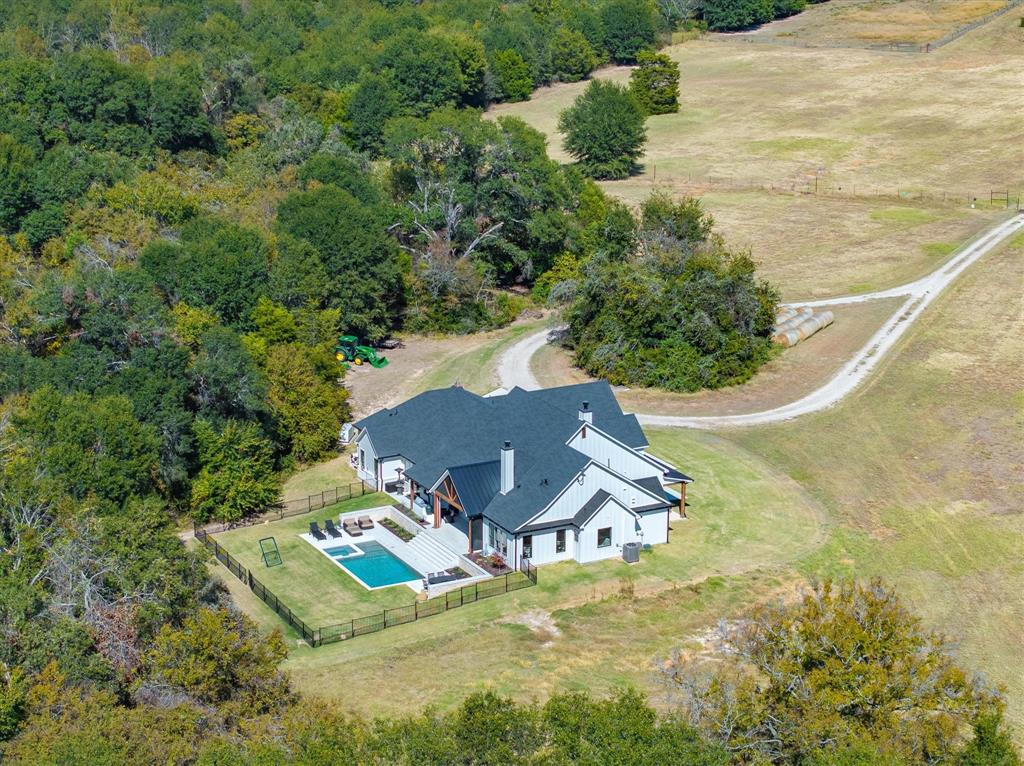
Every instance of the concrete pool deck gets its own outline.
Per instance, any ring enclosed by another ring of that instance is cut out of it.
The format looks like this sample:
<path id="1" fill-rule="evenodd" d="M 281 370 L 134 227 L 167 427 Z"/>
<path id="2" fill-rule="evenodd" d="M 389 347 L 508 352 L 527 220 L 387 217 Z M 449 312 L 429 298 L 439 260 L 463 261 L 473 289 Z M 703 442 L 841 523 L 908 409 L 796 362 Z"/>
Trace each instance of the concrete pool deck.
<path id="1" fill-rule="evenodd" d="M 326 539 L 318 540 L 309 532 L 300 533 L 300 537 L 327 557 L 348 575 L 370 591 L 404 584 L 417 594 L 426 591 L 430 596 L 489 577 L 487 573 L 422 529 L 410 529 L 412 523 L 390 506 L 379 507 L 343 515 L 337 520 L 338 537 L 332 537 L 325 532 Z M 344 565 L 344 561 L 366 555 L 361 545 L 368 542 L 375 543 L 416 573 L 416 578 L 373 586 L 365 582 L 354 572 Z M 425 583 L 427 576 L 451 570 L 456 567 L 463 569 L 470 577 L 428 587 Z M 361 530 L 362 534 L 353 536 L 342 528 L 344 521 L 356 519 L 367 515 L 374 523 L 373 528 Z M 410 541 L 404 541 L 380 524 L 381 519 L 390 519 L 415 535 Z M 344 546 L 355 548 L 353 552 L 339 558 L 327 551 Z"/>

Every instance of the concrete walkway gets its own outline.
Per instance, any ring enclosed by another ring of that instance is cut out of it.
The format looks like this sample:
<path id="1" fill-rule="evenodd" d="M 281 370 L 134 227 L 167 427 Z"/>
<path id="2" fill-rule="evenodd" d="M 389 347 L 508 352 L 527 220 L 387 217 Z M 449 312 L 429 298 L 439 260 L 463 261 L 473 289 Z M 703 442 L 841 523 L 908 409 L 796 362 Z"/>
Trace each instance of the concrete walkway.
<path id="1" fill-rule="evenodd" d="M 788 420 L 832 407 L 853 391 L 865 380 L 929 305 L 970 266 L 1011 237 L 1024 229 L 1024 215 L 1020 214 L 993 227 L 965 247 L 935 271 L 915 281 L 898 287 L 857 295 L 789 304 L 796 306 L 821 307 L 859 303 L 888 298 L 906 296 L 906 300 L 895 313 L 839 371 L 834 377 L 818 389 L 791 403 L 761 412 L 737 415 L 689 417 L 636 413 L 640 422 L 647 425 L 709 429 L 758 425 Z M 530 369 L 530 359 L 546 342 L 550 331 L 546 330 L 526 337 L 507 350 L 502 357 L 498 369 L 501 386 L 507 389 L 517 386 L 529 390 L 541 387 Z"/>

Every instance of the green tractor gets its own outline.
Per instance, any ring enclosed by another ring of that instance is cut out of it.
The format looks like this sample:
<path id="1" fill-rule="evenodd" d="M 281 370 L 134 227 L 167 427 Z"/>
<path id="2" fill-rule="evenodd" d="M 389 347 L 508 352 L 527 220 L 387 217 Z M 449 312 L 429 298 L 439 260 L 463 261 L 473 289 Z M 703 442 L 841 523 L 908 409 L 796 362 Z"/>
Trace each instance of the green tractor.
<path id="1" fill-rule="evenodd" d="M 389 363 L 386 357 L 378 356 L 375 350 L 371 347 L 363 345 L 357 345 L 358 339 L 354 336 L 345 335 L 338 338 L 338 343 L 335 349 L 336 360 L 344 364 L 351 362 L 358 366 L 367 363 L 376 368 L 384 367 Z"/>

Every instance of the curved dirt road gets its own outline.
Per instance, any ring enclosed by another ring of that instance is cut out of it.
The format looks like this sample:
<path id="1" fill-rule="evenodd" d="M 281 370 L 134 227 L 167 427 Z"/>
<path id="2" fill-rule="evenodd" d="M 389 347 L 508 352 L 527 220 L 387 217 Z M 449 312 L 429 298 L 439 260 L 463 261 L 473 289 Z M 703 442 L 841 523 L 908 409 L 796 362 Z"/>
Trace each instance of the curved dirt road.
<path id="1" fill-rule="evenodd" d="M 866 378 L 934 299 L 969 267 L 1005 240 L 1024 229 L 1024 214 L 1019 214 L 997 225 L 972 242 L 934 272 L 906 285 L 864 294 L 797 303 L 792 305 L 819 307 L 866 302 L 886 298 L 907 296 L 907 300 L 895 313 L 841 369 L 834 377 L 821 387 L 792 403 L 760 412 L 739 415 L 687 417 L 636 413 L 640 422 L 649 425 L 710 429 L 725 427 L 758 425 L 782 421 L 829 408 L 849 394 Z M 502 355 L 498 371 L 502 387 L 541 388 L 530 370 L 530 359 L 547 342 L 548 330 L 525 337 Z"/>

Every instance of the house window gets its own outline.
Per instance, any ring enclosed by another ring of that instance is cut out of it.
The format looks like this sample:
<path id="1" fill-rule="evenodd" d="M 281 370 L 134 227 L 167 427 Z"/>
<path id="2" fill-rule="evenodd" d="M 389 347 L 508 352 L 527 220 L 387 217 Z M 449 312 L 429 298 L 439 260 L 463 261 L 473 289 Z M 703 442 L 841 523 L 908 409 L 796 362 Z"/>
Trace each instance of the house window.
<path id="1" fill-rule="evenodd" d="M 493 526 L 487 526 L 488 534 L 488 545 L 491 549 L 495 549 L 495 532 Z"/>
<path id="2" fill-rule="evenodd" d="M 361 469 L 365 469 L 366 464 L 365 451 L 362 449 L 360 449 L 359 454 L 359 465 Z"/>
<path id="3" fill-rule="evenodd" d="M 527 559 L 532 558 L 532 535 L 527 535 L 523 537 L 523 558 Z"/>
<path id="4" fill-rule="evenodd" d="M 599 529 L 597 535 L 597 547 L 600 548 L 612 546 L 612 528 L 610 527 Z"/>
<path id="5" fill-rule="evenodd" d="M 566 549 L 566 530 L 562 529 L 556 531 L 555 552 L 558 553 L 563 553 Z"/>

